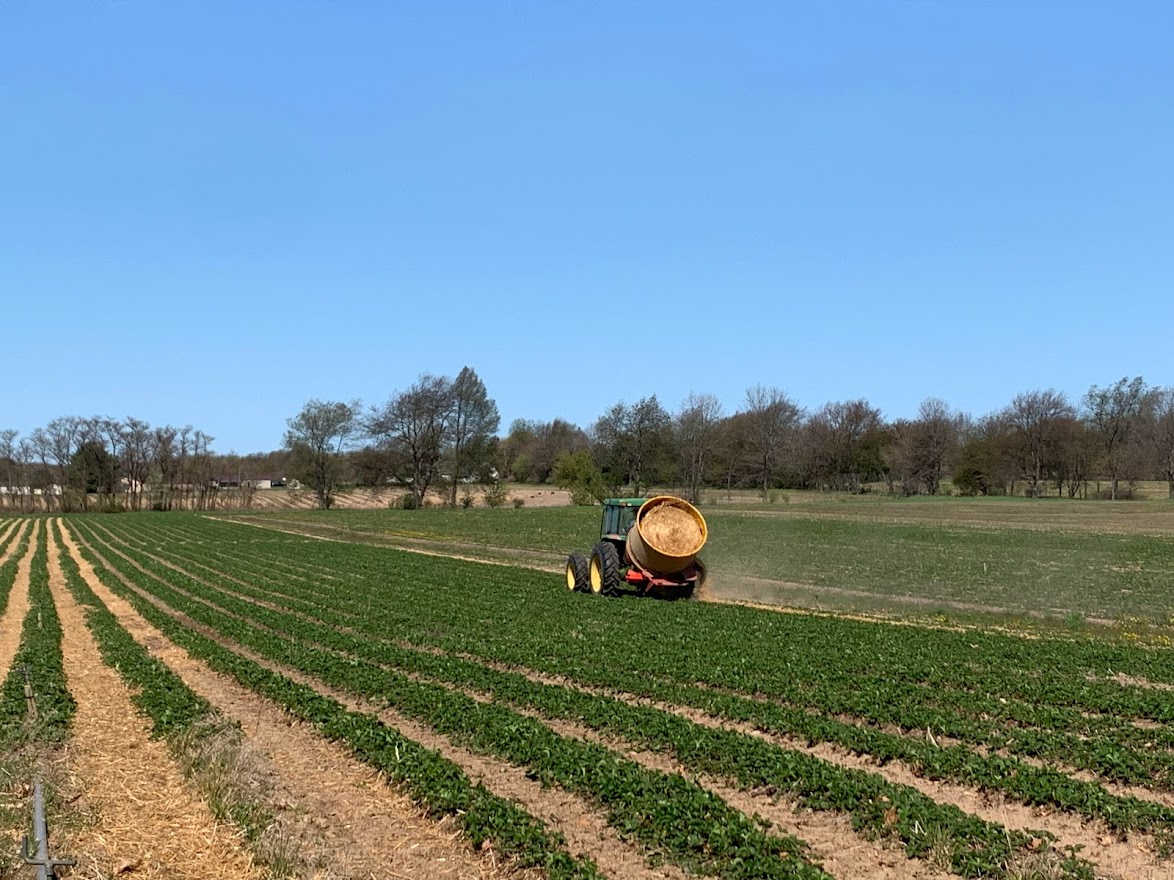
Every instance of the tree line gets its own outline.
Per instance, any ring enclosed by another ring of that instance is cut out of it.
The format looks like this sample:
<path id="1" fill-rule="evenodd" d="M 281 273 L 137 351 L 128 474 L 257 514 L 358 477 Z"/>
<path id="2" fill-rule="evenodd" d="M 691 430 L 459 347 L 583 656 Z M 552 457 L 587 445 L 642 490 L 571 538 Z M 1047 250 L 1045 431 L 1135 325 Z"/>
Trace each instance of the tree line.
<path id="1" fill-rule="evenodd" d="M 652 486 L 672 487 L 693 501 L 701 501 L 703 492 L 753 488 L 768 498 L 773 490 L 792 488 L 857 493 L 879 485 L 892 494 L 939 494 L 948 481 L 953 494 L 1131 498 L 1139 480 L 1163 479 L 1174 499 L 1174 387 L 1151 387 L 1141 378 L 1125 378 L 1105 387 L 1092 386 L 1078 402 L 1053 389 L 1024 391 L 999 411 L 976 419 L 933 397 L 922 402 L 914 418 L 889 420 L 865 399 L 830 402 L 809 412 L 778 387 L 751 386 L 735 412 L 728 414 L 714 394 L 692 393 L 672 413 L 654 396 L 612 405 L 586 429 L 565 420 L 515 420 L 503 436 L 497 436 L 498 410 L 474 371 L 466 367 L 456 380 L 425 375 L 417 383 L 364 415 L 356 403 L 348 406 L 345 422 L 356 447 L 344 455 L 344 443 L 336 444 L 334 462 L 339 478 L 377 487 L 391 483 L 409 487 L 412 504 L 421 504 L 430 488 L 440 488 L 449 505 L 457 504 L 457 484 L 503 480 L 568 487 L 577 502 L 587 503 L 624 490 L 639 495 Z M 313 400 L 291 426 L 301 426 L 305 414 L 343 405 Z M 290 449 L 299 443 L 296 430 L 286 438 Z M 475 414 L 467 425 L 460 413 Z M 328 489 L 319 502 L 329 505 Z"/>
<path id="2" fill-rule="evenodd" d="M 63 512 L 124 509 L 209 508 L 217 489 L 216 474 L 217 461 L 211 449 L 212 436 L 190 425 L 153 427 L 146 421 L 133 417 L 125 418 L 68 416 L 56 418 L 23 438 L 15 429 L 0 430 L 0 505 L 25 512 L 43 508 Z"/>
<path id="3" fill-rule="evenodd" d="M 865 399 L 830 402 L 809 412 L 778 387 L 752 386 L 731 414 L 713 394 L 692 393 L 672 412 L 653 395 L 631 403 L 618 401 L 585 428 L 564 420 L 515 420 L 501 437 L 498 409 L 476 371 L 467 366 L 455 377 L 425 374 L 378 405 L 311 399 L 288 421 L 282 450 L 245 457 L 217 456 L 210 448 L 212 438 L 191 426 L 154 428 L 139 419 L 61 418 L 21 439 L 16 431 L 0 431 L 0 482 L 11 505 L 32 489 L 50 493 L 48 504 L 64 511 L 124 506 L 130 509 L 213 506 L 225 471 L 251 476 L 263 469 L 298 479 L 314 492 L 319 507 L 331 508 L 340 489 L 347 486 L 398 487 L 405 506 L 422 506 L 432 493 L 451 506 L 470 501 L 473 486 L 496 488 L 503 480 L 566 487 L 580 504 L 623 491 L 642 495 L 650 486 L 671 487 L 695 502 L 705 493 L 753 488 L 768 499 L 772 491 L 793 488 L 859 493 L 879 485 L 893 494 L 939 494 L 948 482 L 953 494 L 1130 498 L 1140 480 L 1162 479 L 1174 499 L 1174 387 L 1150 386 L 1139 376 L 1092 388 L 1076 402 L 1054 389 L 1023 391 L 997 412 L 976 418 L 934 398 L 924 400 L 913 418 L 889 420 Z"/>

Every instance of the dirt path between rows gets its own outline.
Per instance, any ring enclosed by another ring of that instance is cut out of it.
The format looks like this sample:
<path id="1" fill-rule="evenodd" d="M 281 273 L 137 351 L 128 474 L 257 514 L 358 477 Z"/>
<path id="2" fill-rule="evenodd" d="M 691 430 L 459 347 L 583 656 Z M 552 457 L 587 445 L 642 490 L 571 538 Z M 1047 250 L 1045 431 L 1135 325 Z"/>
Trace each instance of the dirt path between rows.
<path id="1" fill-rule="evenodd" d="M 204 801 L 188 787 L 162 742 L 151 738 L 147 721 L 136 711 L 127 688 L 117 673 L 104 663 L 80 607 L 67 590 L 57 554 L 58 544 L 50 535 L 49 568 L 50 588 L 62 623 L 64 669 L 69 689 L 77 704 L 70 737 L 58 757 L 71 781 L 70 788 L 83 799 L 74 808 L 96 814 L 96 823 L 65 836 L 63 847 L 80 860 L 76 875 L 98 879 L 133 870 L 135 877 L 175 880 L 210 878 L 259 878 L 264 876 L 242 849 L 239 835 L 214 819 Z"/>
<path id="2" fill-rule="evenodd" d="M 406 737 L 441 754 L 461 767 L 474 783 L 479 783 L 496 795 L 518 802 L 529 812 L 566 838 L 569 851 L 576 855 L 589 855 L 606 876 L 627 880 L 686 880 L 688 875 L 674 865 L 665 864 L 651 867 L 637 849 L 625 843 L 608 823 L 604 814 L 577 795 L 555 788 L 546 788 L 530 777 L 525 769 L 483 756 L 457 745 L 423 725 L 384 707 L 377 706 L 254 653 L 193 620 L 127 580 L 122 579 L 126 586 L 169 615 L 228 649 L 292 680 L 305 685 L 341 703 L 350 710 L 376 715 L 383 723 L 399 731 Z M 105 602 L 108 594 L 117 604 L 122 601 L 107 592 L 101 595 Z M 126 602 L 121 604 L 137 615 Z M 101 553 L 90 547 L 100 559 Z"/>
<path id="3" fill-rule="evenodd" d="M 4 680 L 18 651 L 24 619 L 29 610 L 29 578 L 32 559 L 39 530 L 41 526 L 40 521 L 33 521 L 30 541 L 24 556 L 19 560 L 13 585 L 9 594 L 7 606 L 3 616 L 0 620 L 0 681 Z M 19 541 L 14 541 L 6 557 L 14 552 Z"/>
<path id="4" fill-rule="evenodd" d="M 378 772 L 354 758 L 344 748 L 321 737 L 307 725 L 292 722 L 280 707 L 244 688 L 189 655 L 100 582 L 91 565 L 81 555 L 73 534 L 66 531 L 65 541 L 86 582 L 130 634 L 183 679 L 186 684 L 226 716 L 240 724 L 251 747 L 267 758 L 273 777 L 276 806 L 298 824 L 298 815 L 321 830 L 327 839 L 334 863 L 331 874 L 367 878 L 496 878 L 512 873 L 497 864 L 492 852 L 474 853 L 453 824 L 429 820 L 404 796 L 387 786 Z M 524 877 L 524 873 L 515 871 L 511 876 Z"/>

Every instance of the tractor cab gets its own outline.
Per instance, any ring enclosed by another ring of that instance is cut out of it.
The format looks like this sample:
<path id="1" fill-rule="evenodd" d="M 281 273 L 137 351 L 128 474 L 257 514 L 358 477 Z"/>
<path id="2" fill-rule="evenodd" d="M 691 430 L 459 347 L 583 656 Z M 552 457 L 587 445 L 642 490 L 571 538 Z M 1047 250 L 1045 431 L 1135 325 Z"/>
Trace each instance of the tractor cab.
<path id="1" fill-rule="evenodd" d="M 629 531 L 635 523 L 638 511 L 647 499 L 643 498 L 612 498 L 603 500 L 603 508 L 600 537 L 616 546 L 622 560 Z"/>

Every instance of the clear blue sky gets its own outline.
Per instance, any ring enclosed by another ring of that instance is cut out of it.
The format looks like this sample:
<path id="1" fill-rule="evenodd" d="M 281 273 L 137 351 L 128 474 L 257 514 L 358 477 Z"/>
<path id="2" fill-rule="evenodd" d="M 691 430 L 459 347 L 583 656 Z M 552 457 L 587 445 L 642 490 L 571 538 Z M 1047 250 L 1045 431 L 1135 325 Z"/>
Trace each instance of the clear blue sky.
<path id="1" fill-rule="evenodd" d="M 912 415 L 927 395 L 980 415 L 1035 387 L 1055 387 L 1074 396 L 1127 375 L 1174 385 L 1174 5 L 1167 2 L 549 2 L 12 2 L 0 4 L 0 292 L 5 370 L 0 425 L 26 432 L 60 414 L 131 416 L 204 428 L 222 453 L 276 448 L 288 418 L 310 397 L 381 402 L 425 371 L 454 375 L 466 363 L 478 370 L 504 416 L 591 422 L 610 404 L 654 393 L 672 410 L 690 390 L 715 393 L 732 413 L 752 383 L 781 386 L 807 408 L 863 395 L 891 417 Z"/>

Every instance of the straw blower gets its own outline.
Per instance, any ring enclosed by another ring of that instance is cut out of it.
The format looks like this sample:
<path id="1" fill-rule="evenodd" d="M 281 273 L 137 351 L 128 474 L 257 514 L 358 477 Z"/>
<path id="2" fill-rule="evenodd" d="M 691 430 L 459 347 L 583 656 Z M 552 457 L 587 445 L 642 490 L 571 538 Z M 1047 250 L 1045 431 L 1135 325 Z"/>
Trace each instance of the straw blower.
<path id="1" fill-rule="evenodd" d="M 691 597 L 704 578 L 704 566 L 697 557 L 707 539 L 707 527 L 704 517 L 691 503 L 673 496 L 663 495 L 650 498 L 617 498 L 604 500 L 600 539 L 588 556 L 571 552 L 566 561 L 566 585 L 569 590 L 605 596 L 616 596 L 624 593 L 673 599 Z"/>

